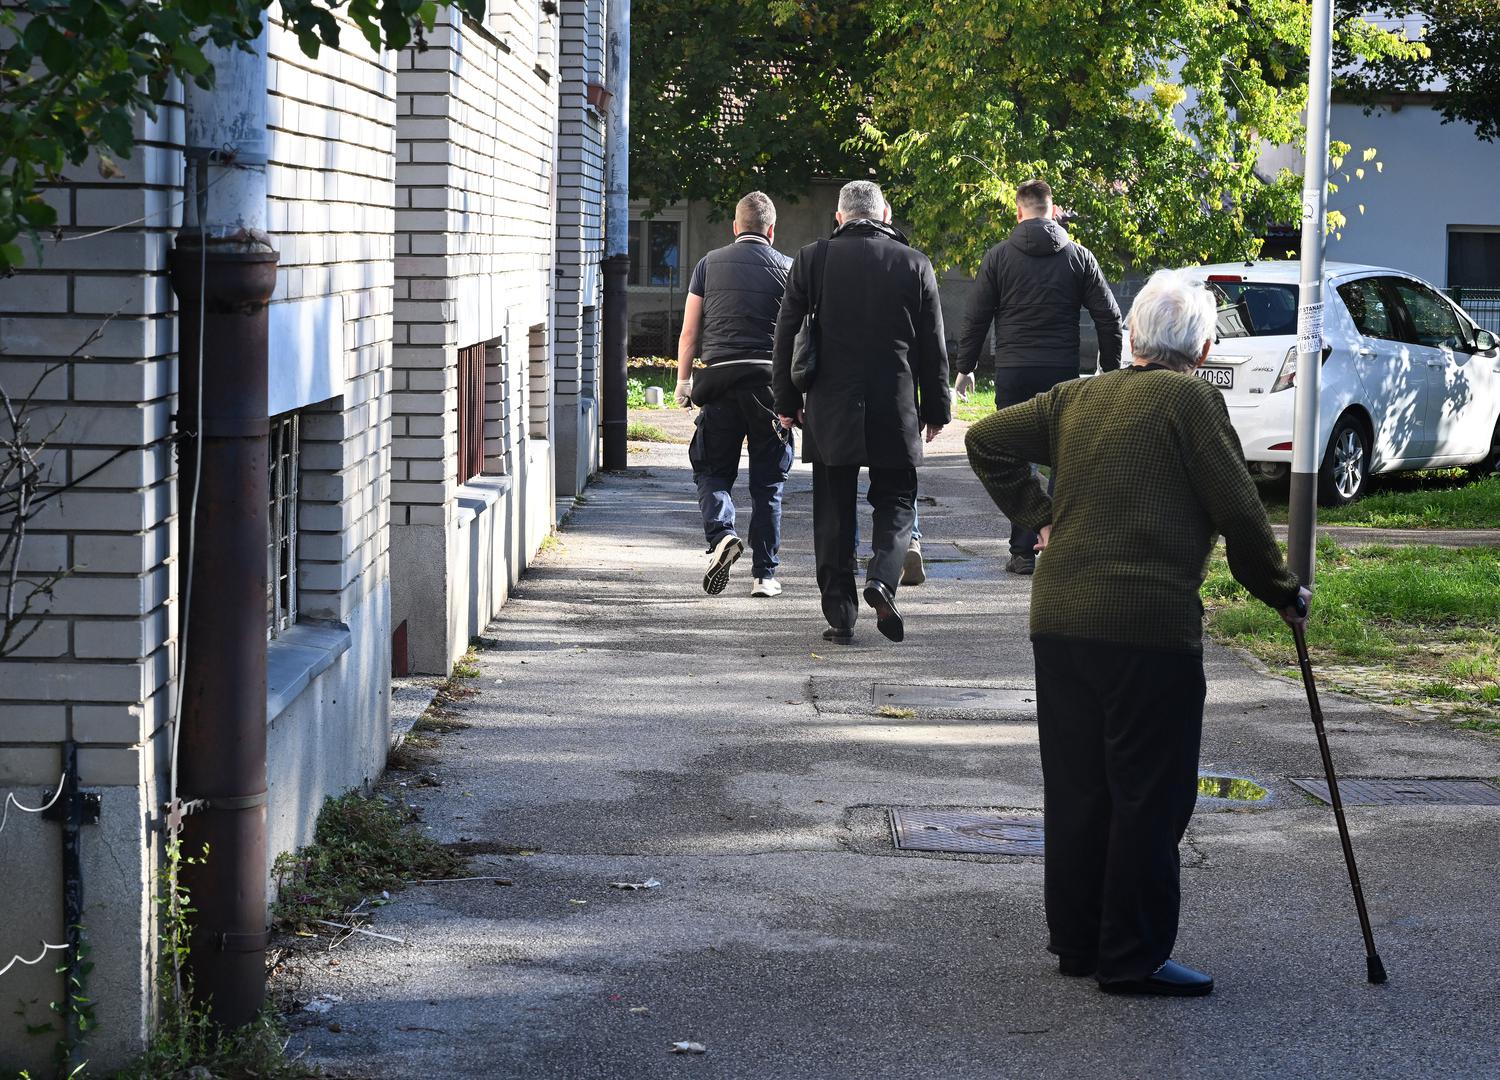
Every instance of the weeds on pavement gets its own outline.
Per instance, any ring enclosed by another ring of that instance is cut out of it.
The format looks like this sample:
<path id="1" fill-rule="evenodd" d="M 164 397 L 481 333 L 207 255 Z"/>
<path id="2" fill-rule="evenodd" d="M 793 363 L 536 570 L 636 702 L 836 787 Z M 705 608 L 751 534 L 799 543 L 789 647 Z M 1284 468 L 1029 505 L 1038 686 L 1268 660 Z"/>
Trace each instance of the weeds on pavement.
<path id="1" fill-rule="evenodd" d="M 279 896 L 273 909 L 273 923 L 280 930 L 297 931 L 318 918 L 336 921 L 366 898 L 402 888 L 408 880 L 457 876 L 463 871 L 465 860 L 413 827 L 419 816 L 415 810 L 403 804 L 353 793 L 326 802 L 319 816 L 314 842 L 300 851 L 279 856 L 274 867 Z"/>

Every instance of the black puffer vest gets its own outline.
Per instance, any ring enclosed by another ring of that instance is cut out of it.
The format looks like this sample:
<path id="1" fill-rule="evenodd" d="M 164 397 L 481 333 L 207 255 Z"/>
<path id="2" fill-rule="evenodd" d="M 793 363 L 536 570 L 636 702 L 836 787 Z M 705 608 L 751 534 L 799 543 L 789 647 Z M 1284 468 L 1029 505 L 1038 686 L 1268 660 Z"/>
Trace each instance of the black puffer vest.
<path id="1" fill-rule="evenodd" d="M 701 406 L 739 385 L 770 385 L 771 357 L 776 321 L 792 260 L 759 239 L 744 239 L 709 252 L 702 261 L 703 309 L 701 356 L 707 368 L 694 376 L 693 401 Z"/>

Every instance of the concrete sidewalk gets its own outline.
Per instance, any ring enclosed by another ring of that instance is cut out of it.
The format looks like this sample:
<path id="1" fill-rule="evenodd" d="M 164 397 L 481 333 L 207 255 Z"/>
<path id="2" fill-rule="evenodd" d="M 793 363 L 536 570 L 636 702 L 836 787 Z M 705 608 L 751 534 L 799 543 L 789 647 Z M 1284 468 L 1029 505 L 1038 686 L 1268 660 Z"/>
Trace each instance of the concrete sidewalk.
<path id="1" fill-rule="evenodd" d="M 1029 581 L 1002 573 L 1005 528 L 966 466 L 959 428 L 942 437 L 923 476 L 922 523 L 934 561 L 927 584 L 900 593 L 908 640 L 892 646 L 863 619 L 853 648 L 825 645 L 812 574 L 810 472 L 800 465 L 787 493 L 782 598 L 751 601 L 747 563 L 720 598 L 701 593 L 701 534 L 683 445 L 655 446 L 632 455 L 632 473 L 600 480 L 489 630 L 465 730 L 443 738 L 436 787 L 403 787 L 437 837 L 474 853 L 472 873 L 505 879 L 411 887 L 378 913 L 375 929 L 409 944 L 362 938 L 301 962 L 301 995 L 337 994 L 333 1010 L 297 1028 L 292 1047 L 340 1074 L 365 1077 L 774 1078 L 1285 1077 L 1500 1077 L 1499 807 L 1350 807 L 1351 826 L 1390 984 L 1371 988 L 1331 813 L 1288 782 L 1322 772 L 1301 686 L 1254 672 L 1227 651 L 1211 648 L 1203 767 L 1261 780 L 1274 794 L 1268 810 L 1198 813 L 1183 849 L 1184 921 L 1176 956 L 1217 976 L 1214 996 L 1186 1002 L 1106 997 L 1089 980 L 1059 978 L 1045 944 L 1038 858 L 915 854 L 893 848 L 886 807 L 1041 808 L 1035 720 L 958 703 L 917 708 L 911 717 L 880 716 L 873 684 L 1026 687 L 1032 678 L 1025 626 Z M 1344 776 L 1500 776 L 1500 740 L 1394 718 L 1353 700 L 1325 698 L 1336 760 Z M 669 1053 L 679 1039 L 703 1043 L 701 1057 Z M 655 878 L 661 887 L 629 892 L 609 885 Z"/>

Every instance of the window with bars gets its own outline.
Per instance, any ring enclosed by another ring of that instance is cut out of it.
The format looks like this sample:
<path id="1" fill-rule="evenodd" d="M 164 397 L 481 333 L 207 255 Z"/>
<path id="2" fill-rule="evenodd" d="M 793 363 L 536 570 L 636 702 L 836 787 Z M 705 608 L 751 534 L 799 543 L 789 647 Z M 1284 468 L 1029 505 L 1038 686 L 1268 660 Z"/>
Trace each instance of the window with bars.
<path id="1" fill-rule="evenodd" d="M 297 413 L 288 413 L 271 418 L 269 445 L 269 520 L 267 616 L 269 636 L 273 638 L 297 621 L 297 544 L 300 461 L 299 417 Z"/>
<path id="2" fill-rule="evenodd" d="M 486 346 L 481 344 L 458 350 L 458 465 L 457 480 L 461 485 L 482 472 L 484 467 L 484 418 L 486 398 L 485 377 Z"/>

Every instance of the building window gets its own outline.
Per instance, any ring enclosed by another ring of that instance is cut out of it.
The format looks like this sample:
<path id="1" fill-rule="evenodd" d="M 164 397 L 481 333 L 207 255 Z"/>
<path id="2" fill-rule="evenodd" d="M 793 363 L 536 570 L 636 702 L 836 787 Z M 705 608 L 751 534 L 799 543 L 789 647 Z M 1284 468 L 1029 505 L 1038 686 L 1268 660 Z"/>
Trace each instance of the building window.
<path id="1" fill-rule="evenodd" d="M 670 287 L 682 287 L 681 271 L 682 221 L 656 218 L 648 220 L 631 220 L 629 228 L 629 253 L 630 263 L 629 284 L 637 286 Z"/>
<path id="2" fill-rule="evenodd" d="M 273 417 L 270 422 L 269 457 L 269 522 L 267 615 L 269 636 L 273 638 L 297 621 L 298 513 L 300 462 L 299 416 L 294 412 Z"/>
<path id="3" fill-rule="evenodd" d="M 486 346 L 481 344 L 458 350 L 458 461 L 457 482 L 462 485 L 484 471 L 484 429 L 486 394 L 485 377 Z"/>
<path id="4" fill-rule="evenodd" d="M 1450 228 L 1448 235 L 1448 251 L 1447 284 L 1450 289 L 1462 287 L 1494 289 L 1500 288 L 1500 229 L 1466 229 Z"/>
<path id="5" fill-rule="evenodd" d="M 551 366 L 547 340 L 547 328 L 545 324 L 538 324 L 528 329 L 528 345 L 527 434 L 529 438 L 546 439 L 550 437 L 550 412 L 552 392 Z"/>

